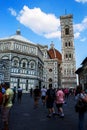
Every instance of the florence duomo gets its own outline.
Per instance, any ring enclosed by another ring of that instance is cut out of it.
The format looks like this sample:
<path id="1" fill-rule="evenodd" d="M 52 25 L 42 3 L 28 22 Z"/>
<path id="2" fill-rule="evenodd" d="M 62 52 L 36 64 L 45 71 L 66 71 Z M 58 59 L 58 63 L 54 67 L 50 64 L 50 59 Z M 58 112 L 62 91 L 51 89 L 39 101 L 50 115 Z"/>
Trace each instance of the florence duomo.
<path id="1" fill-rule="evenodd" d="M 15 35 L 5 38 L 1 38 L 0 41 L 0 68 L 4 68 L 2 69 L 0 69 L 1 79 L 0 83 L 1 82 L 9 82 L 11 87 L 14 86 L 19 87 L 17 86 L 21 86 L 24 91 L 27 91 L 31 89 L 29 88 L 33 88 L 37 85 L 41 88 L 44 84 L 47 88 L 49 83 L 53 84 L 54 88 L 60 88 L 58 87 L 65 88 L 65 87 L 72 88 L 70 87 L 74 88 L 76 85 L 76 75 L 75 73 L 76 69 L 75 52 L 74 43 L 73 24 L 73 15 L 69 14 L 69 15 L 60 16 L 61 34 L 61 48 L 62 52 L 60 53 L 58 50 L 58 48 L 55 49 L 55 43 L 53 42 L 51 42 L 49 50 L 47 45 L 37 44 L 33 43 L 22 36 L 21 33 L 20 29 L 17 30 Z"/>
<path id="2" fill-rule="evenodd" d="M 0 0 L 0 64 L 0 130 L 57 130 L 87 130 L 87 123 L 85 119 L 87 119 L 87 55 L 87 0 L 30 0 Z"/>

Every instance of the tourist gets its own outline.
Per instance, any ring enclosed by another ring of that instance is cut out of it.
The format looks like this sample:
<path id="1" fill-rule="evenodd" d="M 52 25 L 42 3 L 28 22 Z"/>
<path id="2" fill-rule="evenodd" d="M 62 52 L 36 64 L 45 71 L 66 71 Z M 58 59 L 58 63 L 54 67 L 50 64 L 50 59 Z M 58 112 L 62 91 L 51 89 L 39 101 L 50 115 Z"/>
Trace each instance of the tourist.
<path id="1" fill-rule="evenodd" d="M 16 87 L 13 88 L 14 95 L 13 96 L 12 103 L 15 103 L 16 93 Z"/>
<path id="2" fill-rule="evenodd" d="M 40 95 L 40 90 L 38 86 L 37 85 L 33 92 L 34 102 L 34 108 L 37 108 L 38 106 Z"/>
<path id="3" fill-rule="evenodd" d="M 83 99 L 82 100 L 87 102 L 87 97 L 86 92 L 85 94 L 82 88 L 82 85 L 78 85 L 76 89 L 76 91 L 75 98 L 77 102 L 79 99 Z M 84 126 L 85 112 L 86 111 L 80 111 L 79 109 L 78 114 L 79 119 L 78 126 L 78 130 L 85 130 Z"/>
<path id="4" fill-rule="evenodd" d="M 31 87 L 30 92 L 30 97 L 32 97 L 33 93 L 33 89 Z"/>
<path id="5" fill-rule="evenodd" d="M 48 114 L 47 117 L 50 118 L 51 118 L 53 114 L 54 117 L 55 113 L 54 107 L 55 95 L 55 91 L 52 87 L 52 84 L 49 84 L 49 89 L 47 90 L 46 97 L 46 105 L 48 110 Z"/>
<path id="6" fill-rule="evenodd" d="M 18 103 L 21 103 L 22 97 L 22 88 L 19 86 L 17 90 L 17 99 Z"/>
<path id="7" fill-rule="evenodd" d="M 5 87 L 6 91 L 3 97 L 3 101 L 2 114 L 2 120 L 4 124 L 4 130 L 9 130 L 9 126 L 7 125 L 9 125 L 9 121 L 10 111 L 12 107 L 13 103 L 12 105 L 13 94 L 13 90 L 9 88 L 11 87 L 10 86 L 9 83 L 6 83 Z"/>
<path id="8" fill-rule="evenodd" d="M 61 88 L 57 90 L 56 95 L 56 101 L 55 99 L 57 109 L 58 111 L 58 115 L 63 118 L 64 116 L 63 106 L 64 102 L 64 97 L 65 97 L 64 93 Z"/>
<path id="9" fill-rule="evenodd" d="M 46 89 L 44 85 L 43 88 L 41 90 L 41 97 L 43 106 L 45 106 L 45 102 L 47 89 Z"/>

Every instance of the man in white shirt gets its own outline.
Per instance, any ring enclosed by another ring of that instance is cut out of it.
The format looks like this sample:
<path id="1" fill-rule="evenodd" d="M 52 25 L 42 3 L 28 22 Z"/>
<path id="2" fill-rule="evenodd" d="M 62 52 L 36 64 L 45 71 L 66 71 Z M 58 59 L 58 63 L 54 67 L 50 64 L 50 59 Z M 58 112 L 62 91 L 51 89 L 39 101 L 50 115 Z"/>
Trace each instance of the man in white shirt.
<path id="1" fill-rule="evenodd" d="M 45 101 L 47 89 L 46 89 L 44 85 L 43 88 L 41 90 L 41 97 L 43 105 L 44 106 L 45 105 Z"/>

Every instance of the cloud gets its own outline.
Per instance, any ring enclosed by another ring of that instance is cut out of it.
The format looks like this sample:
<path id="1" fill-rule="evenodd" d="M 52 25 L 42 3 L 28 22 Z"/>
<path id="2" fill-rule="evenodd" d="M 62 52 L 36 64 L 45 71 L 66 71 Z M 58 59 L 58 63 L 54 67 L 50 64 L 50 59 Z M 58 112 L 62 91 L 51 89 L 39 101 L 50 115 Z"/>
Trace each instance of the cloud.
<path id="1" fill-rule="evenodd" d="M 85 17 L 82 21 L 82 22 L 74 25 L 74 30 L 75 34 L 74 32 L 75 39 L 76 38 L 80 37 L 80 34 L 87 29 L 87 17 Z"/>
<path id="2" fill-rule="evenodd" d="M 12 8 L 7 9 L 11 12 L 11 15 L 16 16 L 17 15 L 16 11 Z"/>
<path id="3" fill-rule="evenodd" d="M 77 33 L 74 33 L 74 38 L 76 39 L 80 37 L 80 33 L 79 32 L 75 32 Z"/>
<path id="4" fill-rule="evenodd" d="M 56 37 L 54 38 L 58 37 L 57 34 L 56 36 L 57 32 L 59 36 L 59 32 L 58 33 L 59 29 L 60 25 L 60 21 L 55 15 L 51 14 L 47 14 L 43 12 L 42 12 L 40 8 L 35 8 L 31 9 L 26 6 L 23 7 L 23 8 L 19 13 L 17 17 L 16 17 L 19 22 L 29 28 L 34 32 L 40 35 L 42 35 L 47 38 Z"/>
<path id="5" fill-rule="evenodd" d="M 80 32 L 86 29 L 87 29 L 87 17 L 85 17 L 81 23 L 74 25 L 74 28 L 75 30 Z"/>
<path id="6" fill-rule="evenodd" d="M 86 41 L 86 38 L 83 38 L 79 41 L 83 42 Z"/>
<path id="7" fill-rule="evenodd" d="M 56 38 L 60 39 L 61 35 L 61 32 L 60 31 L 56 31 L 51 33 L 45 34 L 46 39 L 47 38 Z"/>
<path id="8" fill-rule="evenodd" d="M 25 6 L 24 6 L 22 10 L 17 14 L 15 10 L 11 8 L 9 8 L 9 10 L 13 16 L 15 16 L 18 21 L 22 24 L 30 29 L 35 33 L 49 39 L 52 38 L 56 38 L 60 39 L 61 38 L 60 23 L 60 19 L 59 19 L 53 14 L 47 14 L 43 12 L 40 8 L 36 8 L 30 9 L 29 7 Z M 74 25 L 74 37 L 77 38 L 81 38 L 80 36 L 83 31 L 87 29 L 87 17 L 85 17 L 82 21 L 81 23 L 75 24 Z"/>
<path id="9" fill-rule="evenodd" d="M 87 0 L 74 0 L 77 2 L 82 3 L 86 3 L 87 1 Z"/>

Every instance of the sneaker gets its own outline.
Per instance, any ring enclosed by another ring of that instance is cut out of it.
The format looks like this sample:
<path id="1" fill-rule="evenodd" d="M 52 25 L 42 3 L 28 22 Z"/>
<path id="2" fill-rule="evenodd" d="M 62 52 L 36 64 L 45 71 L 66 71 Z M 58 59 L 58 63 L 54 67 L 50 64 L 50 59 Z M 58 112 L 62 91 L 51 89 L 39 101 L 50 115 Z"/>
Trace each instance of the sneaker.
<path id="1" fill-rule="evenodd" d="M 56 113 L 57 116 L 60 116 L 60 113 Z"/>
<path id="2" fill-rule="evenodd" d="M 51 115 L 47 115 L 47 118 L 51 118 Z"/>
<path id="3" fill-rule="evenodd" d="M 61 114 L 60 117 L 63 118 L 64 118 L 64 114 Z"/>
<path id="4" fill-rule="evenodd" d="M 54 118 L 57 114 L 58 113 L 53 113 L 52 117 L 53 116 Z"/>

